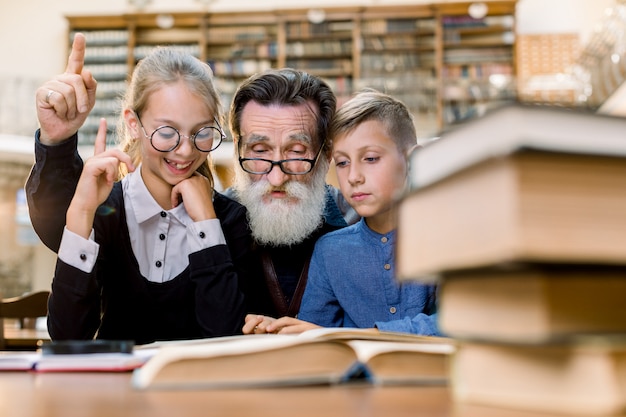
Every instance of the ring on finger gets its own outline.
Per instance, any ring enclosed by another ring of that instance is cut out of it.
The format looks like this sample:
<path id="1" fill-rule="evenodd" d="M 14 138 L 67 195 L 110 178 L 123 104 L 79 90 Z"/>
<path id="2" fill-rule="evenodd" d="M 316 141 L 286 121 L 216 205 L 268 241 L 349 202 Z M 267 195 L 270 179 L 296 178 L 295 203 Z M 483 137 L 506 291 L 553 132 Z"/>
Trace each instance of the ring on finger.
<path id="1" fill-rule="evenodd" d="M 50 104 L 50 97 L 56 92 L 53 90 L 49 90 L 47 94 L 46 95 L 45 100 L 47 104 Z"/>

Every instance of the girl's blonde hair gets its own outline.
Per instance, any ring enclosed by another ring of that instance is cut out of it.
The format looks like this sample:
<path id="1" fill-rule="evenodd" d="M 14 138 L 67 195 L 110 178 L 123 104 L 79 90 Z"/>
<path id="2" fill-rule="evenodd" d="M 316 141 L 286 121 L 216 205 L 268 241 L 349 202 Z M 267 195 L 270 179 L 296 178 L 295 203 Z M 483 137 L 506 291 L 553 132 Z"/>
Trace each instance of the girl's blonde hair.
<path id="1" fill-rule="evenodd" d="M 207 107 L 222 127 L 224 117 L 220 97 L 214 85 L 212 71 L 208 65 L 191 55 L 166 47 L 157 47 L 137 64 L 133 72 L 127 89 L 122 99 L 122 109 L 132 109 L 138 116 L 142 113 L 151 94 L 166 85 L 184 81 L 189 90 L 204 100 Z M 119 117 L 117 132 L 122 150 L 130 155 L 134 164 L 138 166 L 141 161 L 141 141 L 133 137 L 128 128 L 123 117 Z M 197 172 L 207 177 L 213 187 L 212 164 L 209 154 L 205 163 L 198 168 Z M 127 174 L 126 167 L 121 163 L 120 168 L 120 178 Z"/>

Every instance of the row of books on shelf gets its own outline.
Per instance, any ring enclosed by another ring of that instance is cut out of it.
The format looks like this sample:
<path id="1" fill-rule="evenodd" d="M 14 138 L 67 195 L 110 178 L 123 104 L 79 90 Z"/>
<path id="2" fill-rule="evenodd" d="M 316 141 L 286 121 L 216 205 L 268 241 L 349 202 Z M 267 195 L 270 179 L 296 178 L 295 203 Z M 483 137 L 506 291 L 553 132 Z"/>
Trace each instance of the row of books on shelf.
<path id="1" fill-rule="evenodd" d="M 398 278 L 438 284 L 438 322 L 442 332 L 456 341 L 456 351 L 451 357 L 449 381 L 453 400 L 463 404 L 477 404 L 536 412 L 581 415 L 621 415 L 626 409 L 626 310 L 623 305 L 626 288 L 626 162 L 626 119 L 573 109 L 513 103 L 445 131 L 439 139 L 411 153 L 410 191 L 400 200 L 397 257 Z"/>
<path id="2" fill-rule="evenodd" d="M 206 32 L 207 38 L 213 43 L 225 43 L 248 42 L 255 42 L 274 39 L 276 37 L 274 29 L 271 25 L 249 25 L 244 27 L 240 26 L 223 26 L 209 25 Z"/>
<path id="3" fill-rule="evenodd" d="M 405 53 L 401 54 L 389 52 L 390 53 L 377 53 L 373 54 L 364 52 L 361 57 L 361 67 L 365 77 L 369 71 L 384 72 L 391 72 L 404 73 L 413 71 L 417 68 L 434 68 L 434 62 L 435 60 L 434 53 Z"/>
<path id="4" fill-rule="evenodd" d="M 475 28 L 494 27 L 501 26 L 510 28 L 514 26 L 515 18 L 513 14 L 507 14 L 503 15 L 493 15 L 480 18 L 475 18 L 468 15 L 454 16 L 443 16 L 441 20 L 443 25 L 444 29 L 453 28 Z"/>
<path id="5" fill-rule="evenodd" d="M 444 31 L 443 39 L 446 46 L 460 46 L 475 47 L 504 44 L 509 45 L 513 45 L 515 41 L 515 34 L 512 30 L 496 33 L 491 33 L 487 34 L 481 33 L 474 33 L 470 34 L 466 33 L 460 33 L 456 31 Z"/>
<path id="6" fill-rule="evenodd" d="M 129 38 L 129 31 L 124 29 L 117 30 L 113 29 L 108 29 L 106 30 L 90 30 L 80 31 L 85 37 L 87 45 L 93 46 L 106 45 L 110 46 L 115 45 L 127 45 Z M 70 34 L 70 40 L 73 40 L 74 36 L 77 31 L 72 31 Z"/>
<path id="7" fill-rule="evenodd" d="M 124 46 L 91 46 L 86 49 L 85 54 L 85 65 L 96 64 L 101 67 L 109 65 L 118 65 L 126 62 L 128 57 L 128 48 L 125 44 Z M 186 53 L 196 56 L 200 56 L 200 45 L 191 43 L 189 44 L 180 44 L 172 45 L 171 47 Z M 148 55 L 156 46 L 154 45 L 138 45 L 133 49 L 134 58 L 137 60 L 141 59 Z"/>
<path id="8" fill-rule="evenodd" d="M 91 112 L 90 111 L 90 116 L 92 115 L 100 117 L 110 115 L 115 115 L 120 112 L 121 104 L 121 94 L 120 96 L 109 98 L 101 98 L 97 99 Z"/>
<path id="9" fill-rule="evenodd" d="M 470 64 L 480 62 L 512 62 L 513 54 L 513 49 L 509 46 L 504 46 L 500 47 L 480 48 L 469 48 L 449 49 L 444 51 L 443 56 L 444 63 L 449 64 Z"/>
<path id="10" fill-rule="evenodd" d="M 300 59 L 288 58 L 286 61 L 286 66 L 296 68 L 304 68 L 313 73 L 321 71 L 334 72 L 345 74 L 350 74 L 353 70 L 353 64 L 351 59 L 344 59 L 340 58 L 334 59 L 330 58 L 308 59 Z"/>
<path id="11" fill-rule="evenodd" d="M 336 95 L 350 95 L 354 90 L 353 81 L 352 77 L 346 76 L 341 76 L 337 77 L 325 77 L 324 80 L 326 82 Z"/>
<path id="12" fill-rule="evenodd" d="M 361 32 L 365 35 L 372 34 L 389 35 L 387 34 L 402 33 L 424 34 L 426 35 L 434 33 L 436 26 L 436 20 L 432 18 L 414 19 L 416 18 L 408 18 L 404 19 L 375 19 L 362 21 L 361 26 Z"/>
<path id="13" fill-rule="evenodd" d="M 306 42 L 288 42 L 285 46 L 287 56 L 294 56 L 317 55 L 321 56 L 336 55 L 352 55 L 352 39 L 341 39 L 339 40 L 330 40 Z"/>
<path id="14" fill-rule="evenodd" d="M 409 71 L 404 71 L 390 76 L 379 71 L 374 71 L 370 74 L 368 69 L 362 68 L 361 78 L 354 81 L 355 89 L 361 89 L 369 87 L 392 94 L 396 94 L 404 92 L 413 92 L 427 90 L 435 92 L 438 88 L 438 81 L 430 68 L 414 68 Z"/>
<path id="15" fill-rule="evenodd" d="M 229 51 L 230 56 L 268 58 L 276 58 L 278 51 L 278 47 L 276 41 L 270 41 L 253 44 L 237 43 L 226 47 Z M 212 57 L 216 57 L 214 53 L 216 49 L 214 46 L 209 49 L 209 55 Z"/>
<path id="16" fill-rule="evenodd" d="M 264 71 L 268 69 L 272 68 L 272 61 L 268 59 L 233 59 L 229 60 L 210 60 L 207 62 L 217 77 L 247 77 L 255 73 Z"/>
<path id="17" fill-rule="evenodd" d="M 398 33 L 420 31 L 426 31 L 435 30 L 436 25 L 435 20 L 427 19 L 403 18 L 393 18 L 385 20 L 386 26 L 386 31 L 389 33 Z"/>
<path id="18" fill-rule="evenodd" d="M 416 49 L 433 50 L 435 44 L 434 35 L 430 36 L 400 35 L 402 36 L 364 36 L 362 42 L 364 51 L 365 50 L 381 51 L 391 49 Z"/>
<path id="19" fill-rule="evenodd" d="M 103 99 L 116 97 L 120 97 L 125 91 L 127 86 L 126 81 L 126 77 L 121 78 L 116 81 L 112 81 L 113 77 L 112 75 L 109 80 L 102 80 L 101 83 L 99 78 L 95 78 L 99 81 L 96 93 L 96 105 L 98 104 L 98 100 Z"/>
<path id="20" fill-rule="evenodd" d="M 465 78 L 476 79 L 487 78 L 492 75 L 514 75 L 514 69 L 512 63 L 476 63 L 474 64 L 467 64 L 452 66 L 442 66 L 441 73 L 442 78 Z"/>
<path id="21" fill-rule="evenodd" d="M 353 31 L 354 24 L 352 20 L 340 20 L 334 21 L 324 21 L 317 23 L 306 21 L 288 22 L 286 25 L 286 34 L 288 38 L 302 38 L 331 35 L 335 36 L 339 33 L 344 32 L 349 35 Z"/>
<path id="22" fill-rule="evenodd" d="M 119 45 L 117 46 L 89 46 L 85 52 L 85 64 L 98 63 L 107 64 L 105 63 L 117 62 L 121 63 L 126 62 L 128 55 L 128 47 L 125 45 Z"/>
<path id="23" fill-rule="evenodd" d="M 173 44 L 169 46 L 171 48 L 180 51 L 180 52 L 192 55 L 196 57 L 200 57 L 201 53 L 199 44 L 195 43 L 190 43 L 186 44 Z M 152 52 L 156 46 L 154 45 L 136 45 L 133 51 L 135 60 L 139 60 L 144 58 Z"/>
<path id="24" fill-rule="evenodd" d="M 125 80 L 129 72 L 127 63 L 112 63 L 90 64 L 88 66 L 93 75 L 98 81 L 109 80 Z"/>
<path id="25" fill-rule="evenodd" d="M 458 101 L 465 101 L 472 102 L 484 100 L 514 100 L 516 95 L 515 77 L 509 76 L 498 76 L 498 82 L 494 83 L 490 78 L 475 79 L 465 78 L 450 79 L 446 81 L 445 85 L 442 90 L 442 100 L 445 102 Z"/>

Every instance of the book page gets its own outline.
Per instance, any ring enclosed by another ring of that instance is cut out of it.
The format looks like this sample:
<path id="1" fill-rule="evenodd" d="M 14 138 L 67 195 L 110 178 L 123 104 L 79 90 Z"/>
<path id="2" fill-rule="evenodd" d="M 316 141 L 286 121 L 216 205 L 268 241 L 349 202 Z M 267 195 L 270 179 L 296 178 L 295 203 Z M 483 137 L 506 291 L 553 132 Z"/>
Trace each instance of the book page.
<path id="1" fill-rule="evenodd" d="M 127 353 L 109 353 L 75 354 L 41 355 L 36 362 L 34 368 L 37 371 L 45 372 L 54 371 L 106 371 L 110 372 L 123 371 L 130 371 L 142 366 L 151 356 L 150 351 L 143 351 L 143 354 Z"/>
<path id="2" fill-rule="evenodd" d="M 441 343 L 445 339 L 441 337 L 437 337 L 418 335 L 407 333 L 384 331 L 372 328 L 350 328 L 338 327 L 334 328 L 321 328 L 309 330 L 302 333 L 297 336 L 299 338 L 313 340 L 367 340 L 388 341 L 401 342 L 424 343 Z"/>
<path id="3" fill-rule="evenodd" d="M 360 361 L 366 363 L 373 357 L 382 353 L 403 351 L 408 352 L 419 352 L 445 355 L 449 355 L 453 353 L 455 349 L 454 343 L 446 342 L 437 343 L 433 342 L 423 343 L 414 343 L 394 342 L 367 340 L 354 340 L 345 342 L 354 349 Z"/>
<path id="4" fill-rule="evenodd" d="M 6 371 L 7 370 L 30 370 L 41 356 L 41 353 L 30 351 L 0 351 L 0 370 Z"/>

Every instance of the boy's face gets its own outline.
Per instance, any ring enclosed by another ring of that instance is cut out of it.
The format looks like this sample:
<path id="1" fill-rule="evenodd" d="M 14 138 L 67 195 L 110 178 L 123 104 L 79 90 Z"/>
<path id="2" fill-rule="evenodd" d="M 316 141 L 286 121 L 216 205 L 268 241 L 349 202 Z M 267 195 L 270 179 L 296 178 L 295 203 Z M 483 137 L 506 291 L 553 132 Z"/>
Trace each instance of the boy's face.
<path id="1" fill-rule="evenodd" d="M 360 216 L 365 217 L 369 227 L 380 233 L 386 233 L 395 228 L 391 211 L 396 199 L 404 189 L 406 178 L 406 158 L 399 150 L 396 144 L 387 134 L 382 123 L 376 120 L 371 120 L 362 123 L 350 133 L 336 138 L 333 143 L 333 153 L 340 190 L 351 206 L 357 211 Z"/>

